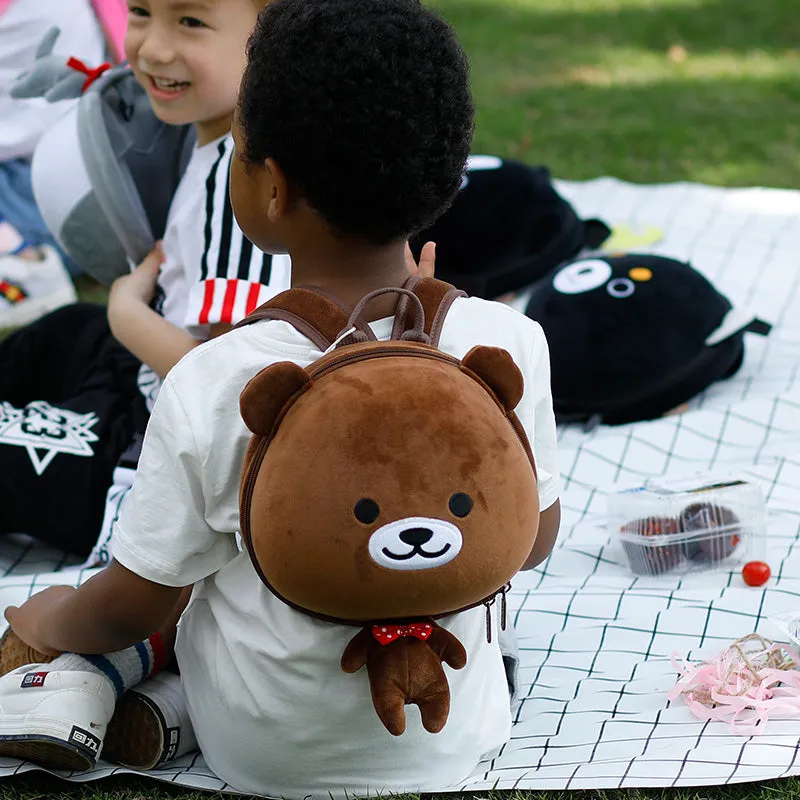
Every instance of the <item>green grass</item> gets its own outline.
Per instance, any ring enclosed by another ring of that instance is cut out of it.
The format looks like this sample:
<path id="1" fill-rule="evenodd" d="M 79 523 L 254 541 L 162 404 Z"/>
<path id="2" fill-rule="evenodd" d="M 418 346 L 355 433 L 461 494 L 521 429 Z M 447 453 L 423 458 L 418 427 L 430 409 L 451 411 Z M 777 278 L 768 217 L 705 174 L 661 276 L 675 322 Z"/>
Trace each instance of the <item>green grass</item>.
<path id="1" fill-rule="evenodd" d="M 688 180 L 724 185 L 765 185 L 800 188 L 800 8 L 795 0 L 433 0 L 433 4 L 453 23 L 471 57 L 478 116 L 475 149 L 548 165 L 558 178 L 585 179 L 606 174 L 637 182 Z M 695 789 L 573 792 L 480 793 L 477 797 L 514 800 L 800 800 L 800 780 L 788 779 L 763 783 Z M 136 800 L 140 798 L 192 800 L 210 797 L 158 783 L 120 778 L 89 785 L 67 784 L 38 776 L 7 780 L 0 785 L 0 800 L 66 797 L 90 800 Z M 101 302 L 105 293 L 88 282 L 80 284 L 81 296 Z"/>
<path id="2" fill-rule="evenodd" d="M 800 800 L 800 780 L 785 779 L 761 784 L 739 784 L 727 787 L 710 787 L 669 790 L 642 789 L 603 791 L 588 791 L 482 792 L 459 796 L 452 794 L 422 796 L 428 800 Z M 183 791 L 173 785 L 130 777 L 117 777 L 98 784 L 69 784 L 48 776 L 39 775 L 11 780 L 0 785 L 0 800 L 56 800 L 60 798 L 67 800 L 208 800 L 213 797 L 222 800 L 230 795 Z M 405 800 L 416 800 L 417 796 L 407 796 Z"/>
<path id="3" fill-rule="evenodd" d="M 763 185 L 798 187 L 800 183 L 800 15 L 794 0 L 435 0 L 435 4 L 455 26 L 471 57 L 478 114 L 475 149 L 548 165 L 559 178 L 584 179 L 606 173 L 637 182 L 691 180 L 724 185 Z"/>

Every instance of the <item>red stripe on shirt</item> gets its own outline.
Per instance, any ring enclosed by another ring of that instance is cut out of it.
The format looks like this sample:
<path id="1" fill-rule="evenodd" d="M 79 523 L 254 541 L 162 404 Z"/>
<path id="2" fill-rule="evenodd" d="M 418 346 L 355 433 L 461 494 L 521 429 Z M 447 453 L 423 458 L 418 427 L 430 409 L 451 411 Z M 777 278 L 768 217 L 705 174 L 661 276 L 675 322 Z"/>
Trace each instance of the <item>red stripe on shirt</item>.
<path id="1" fill-rule="evenodd" d="M 214 297 L 214 280 L 207 280 L 205 283 L 205 289 L 203 305 L 198 320 L 198 324 L 208 324 L 211 309 Z"/>
<path id="2" fill-rule="evenodd" d="M 228 280 L 224 297 L 222 310 L 220 318 L 220 322 L 225 323 L 231 323 L 233 316 L 233 309 L 236 296 L 238 280 Z"/>
<path id="3" fill-rule="evenodd" d="M 249 315 L 257 307 L 261 286 L 260 284 L 251 284 L 248 294 L 245 311 L 245 315 Z"/>

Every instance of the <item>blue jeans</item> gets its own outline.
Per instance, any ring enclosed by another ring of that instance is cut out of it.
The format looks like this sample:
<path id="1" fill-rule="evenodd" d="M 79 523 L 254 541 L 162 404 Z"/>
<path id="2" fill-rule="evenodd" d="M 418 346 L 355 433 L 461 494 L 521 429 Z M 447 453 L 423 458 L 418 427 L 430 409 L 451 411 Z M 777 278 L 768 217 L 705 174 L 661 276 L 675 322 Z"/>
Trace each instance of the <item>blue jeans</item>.
<path id="1" fill-rule="evenodd" d="M 0 163 L 0 220 L 5 220 L 16 229 L 28 245 L 37 246 L 46 244 L 52 246 L 59 252 L 66 267 L 72 275 L 80 274 L 81 270 L 66 254 L 57 243 L 49 230 L 38 209 L 33 192 L 30 162 L 20 159 Z"/>

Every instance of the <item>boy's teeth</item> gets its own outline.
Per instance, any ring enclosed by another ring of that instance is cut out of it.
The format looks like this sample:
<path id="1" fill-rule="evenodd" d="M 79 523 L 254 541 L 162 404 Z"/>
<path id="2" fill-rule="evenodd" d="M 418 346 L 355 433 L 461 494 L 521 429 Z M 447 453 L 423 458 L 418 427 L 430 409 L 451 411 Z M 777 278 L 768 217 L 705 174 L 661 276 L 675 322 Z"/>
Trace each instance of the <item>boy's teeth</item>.
<path id="1" fill-rule="evenodd" d="M 188 84 L 185 82 L 153 78 L 154 85 L 161 90 L 179 90 Z"/>

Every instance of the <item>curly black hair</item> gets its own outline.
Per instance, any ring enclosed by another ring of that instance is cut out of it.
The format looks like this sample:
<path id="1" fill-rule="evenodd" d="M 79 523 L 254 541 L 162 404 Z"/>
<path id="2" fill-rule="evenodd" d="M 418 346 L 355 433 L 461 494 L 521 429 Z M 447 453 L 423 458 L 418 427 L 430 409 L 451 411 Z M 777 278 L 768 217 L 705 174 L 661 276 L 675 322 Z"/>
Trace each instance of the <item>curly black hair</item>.
<path id="1" fill-rule="evenodd" d="M 272 0 L 261 13 L 247 48 L 248 61 L 240 91 L 238 117 L 244 136 L 243 160 L 258 164 L 273 157 L 309 203 L 340 236 L 353 236 L 381 244 L 399 239 L 427 227 L 448 208 L 458 190 L 471 144 L 474 115 L 467 60 L 450 26 L 416 0 Z"/>

